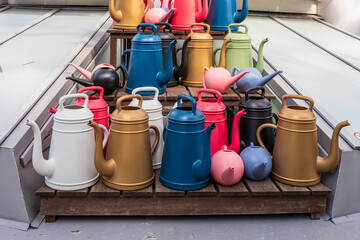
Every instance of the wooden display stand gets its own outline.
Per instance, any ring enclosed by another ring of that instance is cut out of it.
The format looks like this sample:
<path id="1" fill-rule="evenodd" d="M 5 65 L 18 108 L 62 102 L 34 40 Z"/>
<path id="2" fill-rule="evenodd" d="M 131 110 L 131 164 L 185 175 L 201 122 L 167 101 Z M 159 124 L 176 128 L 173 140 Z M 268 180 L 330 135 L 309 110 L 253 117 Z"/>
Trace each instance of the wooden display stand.
<path id="1" fill-rule="evenodd" d="M 283 184 L 269 178 L 262 181 L 253 181 L 245 179 L 233 186 L 223 186 L 212 182 L 205 188 L 194 191 L 180 191 L 169 189 L 160 183 L 158 175 L 159 171 L 156 171 L 156 177 L 154 183 L 145 189 L 134 191 L 119 191 L 107 187 L 100 180 L 92 187 L 76 191 L 56 191 L 44 185 L 35 194 L 40 197 L 40 214 L 45 215 L 46 222 L 54 222 L 57 216 L 151 216 L 196 215 L 236 215 L 309 213 L 312 219 L 320 219 L 320 214 L 326 210 L 327 197 L 332 191 L 320 183 L 312 187 L 296 187 Z"/>

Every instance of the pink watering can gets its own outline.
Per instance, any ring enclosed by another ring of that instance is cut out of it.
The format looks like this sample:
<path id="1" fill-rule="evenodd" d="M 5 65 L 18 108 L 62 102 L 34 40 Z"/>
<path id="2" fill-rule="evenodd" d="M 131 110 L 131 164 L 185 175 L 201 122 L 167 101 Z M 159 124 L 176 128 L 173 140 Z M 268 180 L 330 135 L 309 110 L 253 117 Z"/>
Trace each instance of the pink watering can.
<path id="1" fill-rule="evenodd" d="M 148 10 L 145 15 L 145 23 L 150 23 L 154 24 L 158 22 L 166 22 L 171 23 L 172 18 L 176 9 L 172 9 L 167 11 L 163 8 L 152 8 Z M 164 27 L 158 27 L 158 29 L 162 29 Z"/>
<path id="2" fill-rule="evenodd" d="M 223 93 L 227 92 L 234 83 L 236 82 L 246 74 L 250 72 L 249 71 L 245 71 L 236 75 L 232 77 L 228 71 L 225 68 L 221 67 L 211 68 L 205 67 L 203 73 L 203 85 L 205 89 L 213 89 Z"/>
<path id="3" fill-rule="evenodd" d="M 233 185 L 237 183 L 242 177 L 244 173 L 244 165 L 242 160 L 240 156 L 235 152 L 231 150 L 228 150 L 226 146 L 223 146 L 223 148 L 212 156 L 211 166 L 211 170 L 210 172 L 213 179 L 220 184 L 225 185 Z"/>
<path id="4" fill-rule="evenodd" d="M 213 123 L 216 123 L 216 129 L 213 130 L 211 136 L 211 155 L 214 155 L 217 151 L 221 150 L 223 146 L 228 144 L 227 126 L 227 122 L 226 111 L 230 111 L 231 115 L 234 116 L 234 114 L 230 108 L 226 109 L 225 105 L 221 102 L 222 96 L 220 92 L 215 90 L 207 89 L 200 89 L 197 94 L 198 94 L 197 108 L 204 114 L 205 118 L 205 128 Z M 247 113 L 243 110 L 237 113 L 235 117 L 233 123 L 232 134 L 232 138 L 231 145 L 227 148 L 239 153 L 240 146 L 239 127 L 239 123 L 240 117 Z M 217 97 L 217 99 L 204 99 L 200 96 L 202 92 L 207 93 L 215 94 Z"/>

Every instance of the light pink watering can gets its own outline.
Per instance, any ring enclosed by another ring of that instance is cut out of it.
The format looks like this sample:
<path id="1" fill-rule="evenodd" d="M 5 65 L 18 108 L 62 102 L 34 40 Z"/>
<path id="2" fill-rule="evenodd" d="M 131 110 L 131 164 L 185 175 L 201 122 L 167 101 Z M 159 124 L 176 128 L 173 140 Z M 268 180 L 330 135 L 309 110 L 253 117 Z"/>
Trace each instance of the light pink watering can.
<path id="1" fill-rule="evenodd" d="M 150 8 L 145 15 L 145 23 L 150 23 L 154 24 L 158 22 L 168 22 L 170 23 L 172 19 L 172 17 L 176 9 L 172 9 L 168 11 L 166 11 L 162 8 Z M 157 26 L 159 28 L 157 29 L 161 29 L 165 26 L 161 27 Z"/>
<path id="2" fill-rule="evenodd" d="M 211 170 L 210 172 L 213 179 L 220 184 L 225 185 L 232 185 L 237 183 L 242 177 L 244 173 L 244 165 L 242 160 L 240 156 L 235 152 L 231 150 L 228 150 L 226 146 L 223 146 L 222 150 L 215 153 L 212 157 L 211 166 Z"/>
<path id="3" fill-rule="evenodd" d="M 75 68 L 83 75 L 89 80 L 91 80 L 92 76 L 98 69 L 105 68 L 111 68 L 111 69 L 115 70 L 115 67 L 109 64 L 100 64 L 95 67 L 92 71 L 92 72 L 89 71 L 79 66 L 72 63 L 69 63 L 69 65 L 73 66 Z"/>
<path id="4" fill-rule="evenodd" d="M 224 93 L 228 91 L 232 85 L 236 82 L 242 77 L 250 71 L 246 71 L 238 74 L 232 77 L 231 76 L 230 74 L 225 68 L 221 67 L 211 68 L 205 67 L 203 73 L 203 85 L 205 89 L 211 89 L 216 90 L 222 93 Z"/>

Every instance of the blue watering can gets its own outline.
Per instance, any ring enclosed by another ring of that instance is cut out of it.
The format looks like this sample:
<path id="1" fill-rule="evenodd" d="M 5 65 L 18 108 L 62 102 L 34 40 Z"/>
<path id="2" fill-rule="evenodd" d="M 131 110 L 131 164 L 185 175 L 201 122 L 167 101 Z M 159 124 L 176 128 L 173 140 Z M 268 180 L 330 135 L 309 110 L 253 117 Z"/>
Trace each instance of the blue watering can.
<path id="1" fill-rule="evenodd" d="M 210 125 L 205 130 L 205 118 L 202 112 L 196 108 L 196 102 L 194 98 L 180 93 L 177 98 L 177 107 L 168 113 L 168 123 L 164 130 L 163 137 L 165 142 L 161 168 L 159 176 L 161 183 L 165 186 L 173 189 L 186 191 L 191 190 L 196 190 L 205 187 L 209 184 L 210 179 L 209 175 L 211 167 L 210 137 L 212 130 L 216 128 L 214 123 Z M 181 106 L 180 99 L 187 100 L 192 103 L 192 107 L 186 106 Z"/>
<path id="2" fill-rule="evenodd" d="M 166 83 L 171 80 L 173 73 L 172 51 L 173 47 L 176 43 L 176 40 L 172 41 L 167 49 L 166 68 L 164 72 L 164 65 L 162 51 L 161 40 L 157 35 L 157 29 L 154 24 L 142 23 L 137 26 L 137 33 L 131 41 L 131 49 L 125 50 L 121 56 L 121 64 L 124 68 L 126 82 L 126 92 L 131 93 L 135 88 L 144 87 L 155 87 L 159 89 L 159 94 L 165 93 L 166 88 Z M 140 33 L 140 27 L 147 27 L 153 29 L 153 34 Z M 130 59 L 128 67 L 125 66 L 125 55 L 130 53 Z M 154 91 L 143 91 L 140 95 L 154 95 Z"/>
<path id="3" fill-rule="evenodd" d="M 238 13 L 237 11 L 236 0 L 210 0 L 209 11 L 207 19 L 207 24 L 209 24 L 211 29 L 217 31 L 227 31 L 230 24 L 235 23 L 239 23 L 245 20 L 248 14 L 248 0 L 243 0 L 242 12 Z"/>

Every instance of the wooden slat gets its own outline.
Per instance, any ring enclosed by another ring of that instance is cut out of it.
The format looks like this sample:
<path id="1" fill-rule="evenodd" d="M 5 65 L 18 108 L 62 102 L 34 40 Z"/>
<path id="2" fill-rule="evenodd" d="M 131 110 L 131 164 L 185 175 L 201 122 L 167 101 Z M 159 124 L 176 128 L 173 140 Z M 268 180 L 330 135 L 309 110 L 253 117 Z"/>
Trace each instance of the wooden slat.
<path id="1" fill-rule="evenodd" d="M 94 186 L 92 186 L 89 192 L 89 195 L 92 197 L 116 197 L 120 196 L 120 191 L 118 190 L 112 189 L 103 184 L 103 182 L 101 178 Z"/>
<path id="2" fill-rule="evenodd" d="M 330 189 L 324 185 L 320 183 L 314 186 L 308 187 L 311 192 L 312 195 L 329 195 L 331 193 L 331 189 Z"/>
<path id="3" fill-rule="evenodd" d="M 245 99 L 245 93 L 244 93 L 239 90 L 234 90 L 234 91 L 240 98 L 241 99 Z M 277 98 L 273 95 L 267 92 L 265 92 L 265 98 L 269 100 L 274 99 L 275 99 Z M 253 93 L 249 94 L 249 96 L 258 96 L 260 95 L 256 93 Z"/>
<path id="4" fill-rule="evenodd" d="M 189 93 L 185 87 L 181 85 L 177 85 L 179 86 L 167 88 L 166 91 L 166 100 L 169 101 L 174 101 L 174 104 L 176 100 L 178 95 L 180 94 L 184 94 L 189 95 Z"/>
<path id="5" fill-rule="evenodd" d="M 311 192 L 308 188 L 304 187 L 291 186 L 283 183 L 281 183 L 273 179 L 274 182 L 284 195 L 310 195 L 311 193 Z"/>
<path id="6" fill-rule="evenodd" d="M 183 191 L 174 190 L 166 187 L 163 185 L 161 183 L 159 179 L 159 170 L 158 170 L 154 173 L 156 174 L 155 179 L 155 195 L 158 197 L 183 197 L 185 196 L 185 192 Z"/>
<path id="7" fill-rule="evenodd" d="M 253 181 L 245 178 L 244 181 L 247 187 L 252 194 L 257 196 L 276 195 L 280 195 L 280 191 L 269 178 L 267 178 L 261 181 Z"/>
<path id="8" fill-rule="evenodd" d="M 220 196 L 228 197 L 233 196 L 243 196 L 250 195 L 250 194 L 243 182 L 244 181 L 240 181 L 234 185 L 230 186 L 226 186 L 218 184 L 217 182 L 216 187 L 218 189 Z"/>
<path id="9" fill-rule="evenodd" d="M 147 187 L 143 189 L 131 191 L 124 191 L 122 192 L 122 196 L 127 197 L 152 197 L 153 195 L 153 184 L 152 184 Z"/>
<path id="10" fill-rule="evenodd" d="M 84 189 L 72 191 L 65 191 L 59 190 L 56 192 L 56 196 L 59 197 L 86 197 L 88 194 L 89 188 L 86 188 Z"/>
<path id="11" fill-rule="evenodd" d="M 230 101 L 239 101 L 240 99 L 239 95 L 236 93 L 231 89 L 230 88 L 227 92 L 222 94 L 222 100 L 223 102 Z M 198 98 L 197 93 L 200 88 L 196 87 L 187 87 L 189 92 L 190 92 L 190 95 L 197 100 Z M 202 96 L 204 99 L 209 98 L 213 99 L 217 98 L 212 94 L 208 93 L 202 93 Z"/>
<path id="12" fill-rule="evenodd" d="M 208 186 L 204 188 L 197 190 L 192 191 L 188 191 L 187 194 L 190 197 L 202 197 L 215 196 L 217 195 L 217 191 L 213 183 L 211 181 Z"/>
<path id="13" fill-rule="evenodd" d="M 53 189 L 48 187 L 49 186 L 44 185 L 40 187 L 35 193 L 36 196 L 47 197 L 54 197 L 56 193 L 56 190 Z"/>

